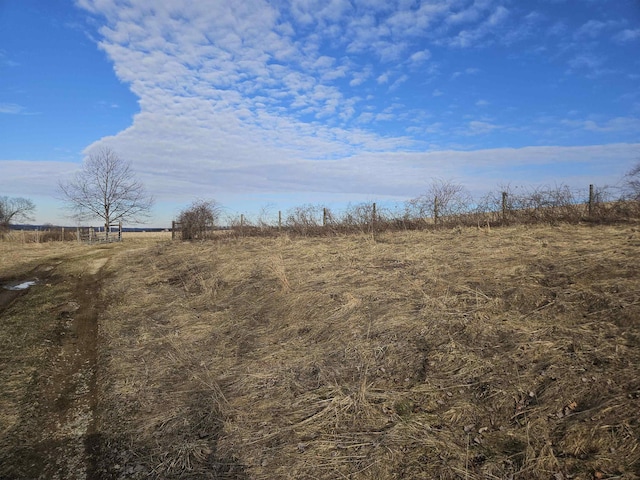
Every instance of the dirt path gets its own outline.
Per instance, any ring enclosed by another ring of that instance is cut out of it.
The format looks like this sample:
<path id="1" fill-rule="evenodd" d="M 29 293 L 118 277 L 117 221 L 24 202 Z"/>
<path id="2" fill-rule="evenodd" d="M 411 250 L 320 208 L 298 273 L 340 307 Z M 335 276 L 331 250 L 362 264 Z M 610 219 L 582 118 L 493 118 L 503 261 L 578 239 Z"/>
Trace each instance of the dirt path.
<path id="1" fill-rule="evenodd" d="M 97 401 L 95 385 L 98 314 L 98 300 L 100 288 L 101 274 L 100 270 L 92 275 L 85 275 L 78 280 L 75 291 L 76 302 L 70 302 L 60 315 L 68 321 L 64 323 L 67 330 L 64 335 L 51 376 L 52 381 L 44 392 L 44 401 L 51 407 L 46 424 L 49 438 L 58 440 L 48 444 L 51 448 L 42 453 L 49 459 L 45 469 L 45 478 L 76 479 L 86 479 L 93 468 L 92 448 L 88 439 L 94 431 L 94 412 Z"/>
<path id="2" fill-rule="evenodd" d="M 97 339 L 101 284 L 105 276 L 107 258 L 94 259 L 82 259 L 82 273 L 78 275 L 70 274 L 68 269 L 49 264 L 37 267 L 36 271 L 40 289 L 52 288 L 49 282 L 64 283 L 66 301 L 51 308 L 40 308 L 37 292 L 4 292 L 0 306 L 0 319 L 13 304 L 14 310 L 28 312 L 18 319 L 23 320 L 33 315 L 42 315 L 46 317 L 41 324 L 42 333 L 34 335 L 28 346 L 33 355 L 18 359 L 15 375 L 7 374 L 7 378 L 17 378 L 27 367 L 32 366 L 30 384 L 18 400 L 20 418 L 8 432 L 0 432 L 0 479 L 36 478 L 41 479 L 82 480 L 94 478 L 95 452 L 91 440 L 95 431 Z M 11 362 L 3 358 L 0 370 L 12 369 Z M 78 262 L 78 259 L 65 259 L 64 262 Z"/>

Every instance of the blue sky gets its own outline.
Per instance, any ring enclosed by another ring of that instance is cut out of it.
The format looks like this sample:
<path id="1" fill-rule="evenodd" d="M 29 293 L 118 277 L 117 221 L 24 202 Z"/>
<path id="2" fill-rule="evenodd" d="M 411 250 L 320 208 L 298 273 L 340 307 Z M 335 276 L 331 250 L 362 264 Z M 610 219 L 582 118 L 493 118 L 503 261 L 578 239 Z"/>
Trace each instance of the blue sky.
<path id="1" fill-rule="evenodd" d="M 135 171 L 157 200 L 151 223 L 166 226 L 179 210 L 197 198 L 215 198 L 231 214 L 257 214 L 265 204 L 275 211 L 307 203 L 322 203 L 337 207 L 353 201 L 401 202 L 424 192 L 435 178 L 462 184 L 475 197 L 504 185 L 529 186 L 564 184 L 577 188 L 615 184 L 640 158 L 640 3 L 636 0 L 543 0 L 524 2 L 513 0 L 285 0 L 236 2 L 212 0 L 0 0 L 0 195 L 31 197 L 36 202 L 38 222 L 67 223 L 57 197 L 57 182 L 69 176 L 95 147 L 108 146 L 133 163 Z"/>

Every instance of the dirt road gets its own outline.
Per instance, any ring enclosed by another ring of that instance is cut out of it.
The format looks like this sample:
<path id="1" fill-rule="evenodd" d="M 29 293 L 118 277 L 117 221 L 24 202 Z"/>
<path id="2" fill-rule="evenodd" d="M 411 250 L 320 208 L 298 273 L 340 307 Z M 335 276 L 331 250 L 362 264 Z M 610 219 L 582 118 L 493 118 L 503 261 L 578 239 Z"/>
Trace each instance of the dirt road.
<path id="1" fill-rule="evenodd" d="M 73 256 L 50 259 L 32 269 L 30 264 L 11 273 L 13 278 L 0 278 L 0 286 L 25 278 L 37 282 L 31 288 L 19 291 L 4 290 L 0 296 L 0 331 L 2 346 L 0 357 L 0 382 L 3 386 L 0 399 L 0 479 L 82 479 L 93 478 L 95 450 L 91 440 L 95 429 L 97 333 L 101 283 L 106 274 L 106 265 L 110 257 L 103 251 L 97 255 Z"/>

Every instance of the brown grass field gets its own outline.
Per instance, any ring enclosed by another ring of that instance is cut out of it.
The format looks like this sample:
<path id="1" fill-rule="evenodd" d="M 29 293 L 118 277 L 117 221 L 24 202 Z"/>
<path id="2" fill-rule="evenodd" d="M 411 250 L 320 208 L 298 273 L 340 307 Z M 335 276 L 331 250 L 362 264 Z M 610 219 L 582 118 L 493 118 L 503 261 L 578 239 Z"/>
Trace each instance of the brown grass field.
<path id="1" fill-rule="evenodd" d="M 108 245 L 0 243 L 0 284 L 36 275 L 41 282 L 0 308 L 0 478 L 175 479 L 640 479 L 640 231 L 636 225 L 601 226 L 563 225 L 429 231 L 326 237 L 227 238 L 197 244 L 138 237 Z"/>

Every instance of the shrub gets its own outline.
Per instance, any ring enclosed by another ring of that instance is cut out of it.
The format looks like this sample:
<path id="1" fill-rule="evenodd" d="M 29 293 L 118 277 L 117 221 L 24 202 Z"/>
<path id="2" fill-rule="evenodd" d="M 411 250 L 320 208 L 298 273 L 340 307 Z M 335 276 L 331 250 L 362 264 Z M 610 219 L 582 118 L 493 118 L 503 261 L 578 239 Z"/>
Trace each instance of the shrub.
<path id="1" fill-rule="evenodd" d="M 181 212 L 178 218 L 179 230 L 181 232 L 182 240 L 187 240 L 204 239 L 209 237 L 214 229 L 220 213 L 220 206 L 213 200 L 199 200 L 194 202 L 186 209 Z"/>
<path id="2" fill-rule="evenodd" d="M 456 224 L 465 223 L 466 218 L 471 211 L 472 198 L 465 188 L 461 185 L 449 181 L 435 180 L 424 194 L 408 201 L 406 205 L 406 209 L 408 218 L 421 219 L 427 223 L 440 224 L 454 225 Z"/>

